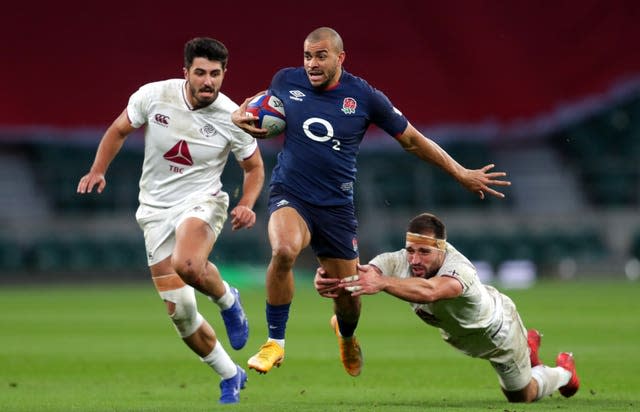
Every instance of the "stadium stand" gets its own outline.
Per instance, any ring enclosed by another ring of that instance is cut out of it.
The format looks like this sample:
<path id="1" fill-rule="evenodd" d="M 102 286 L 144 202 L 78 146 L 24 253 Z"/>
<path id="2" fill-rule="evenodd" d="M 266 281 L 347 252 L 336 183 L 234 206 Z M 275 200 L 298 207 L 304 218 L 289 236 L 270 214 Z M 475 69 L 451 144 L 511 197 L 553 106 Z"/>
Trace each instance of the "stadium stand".
<path id="1" fill-rule="evenodd" d="M 425 210 L 442 211 L 454 210 L 513 215 L 531 213 L 530 202 L 522 193 L 535 193 L 535 185 L 548 185 L 541 171 L 568 168 L 579 183 L 577 190 L 585 193 L 584 202 L 571 213 L 602 207 L 638 209 L 639 193 L 640 105 L 637 98 L 551 135 L 528 152 L 555 151 L 559 156 L 536 155 L 545 162 L 519 171 L 527 176 L 518 181 L 521 193 L 509 193 L 506 202 L 495 199 L 480 200 L 459 186 L 450 176 L 408 155 L 399 148 L 381 150 L 367 149 L 360 152 L 356 190 L 357 209 L 365 232 L 372 235 L 361 241 L 368 251 L 401 246 L 403 241 L 366 228 L 373 222 L 383 221 L 387 215 L 404 216 Z M 99 236 L 88 234 L 81 224 L 72 225 L 62 235 L 43 229 L 17 240 L 4 230 L 0 232 L 0 268 L 7 270 L 27 269 L 33 271 L 125 270 L 145 267 L 142 242 L 133 218 L 137 205 L 137 186 L 143 155 L 140 148 L 124 149 L 114 161 L 109 171 L 107 189 L 100 195 L 79 196 L 75 192 L 78 178 L 87 171 L 96 148 L 86 145 L 31 142 L 16 146 L 14 152 L 23 154 L 19 164 L 26 163 L 34 173 L 22 173 L 22 179 L 43 197 L 38 215 L 58 219 L 92 219 L 96 216 L 125 216 L 131 223 L 129 231 Z M 605 259 L 612 254 L 604 228 L 595 229 L 595 221 L 572 227 L 498 227 L 489 232 L 475 228 L 463 231 L 455 228 L 450 233 L 451 241 L 472 259 L 486 261 L 495 266 L 506 260 L 527 259 L 542 267 L 551 267 L 565 258 L 589 263 Z M 222 240 L 212 253 L 216 261 L 262 264 L 268 260 L 269 253 L 266 235 L 266 186 L 256 208 L 259 218 L 257 232 L 231 233 L 226 227 Z M 499 149 L 497 144 L 483 141 L 460 140 L 441 144 L 444 148 L 462 163 L 470 167 L 478 167 L 489 162 Z M 239 195 L 242 185 L 242 173 L 231 158 L 223 177 L 223 183 L 233 202 Z M 263 150 L 268 179 L 275 160 L 275 150 Z M 629 255 L 640 256 L 639 234 L 627 249 Z M 29 193 L 19 194 L 18 203 L 38 202 Z M 517 170 L 517 162 L 530 164 L 536 161 L 508 155 Z M 3 185 L 7 188 L 12 181 L 5 179 Z M 563 162 L 561 167 L 553 166 L 555 161 Z"/>
<path id="2" fill-rule="evenodd" d="M 629 255 L 635 258 L 640 260 L 640 229 L 638 229 L 633 238 L 630 246 Z"/>
<path id="3" fill-rule="evenodd" d="M 636 98 L 606 109 L 603 113 L 596 114 L 551 136 L 550 141 L 563 154 L 565 161 L 571 164 L 582 185 L 582 190 L 586 193 L 590 205 L 597 207 L 637 207 L 640 203 L 640 169 L 638 159 L 640 159 L 640 99 Z"/>
<path id="4" fill-rule="evenodd" d="M 555 7 L 552 14 L 544 8 L 506 2 L 467 2 L 464 14 L 451 2 L 412 2 L 411 6 L 387 7 L 384 13 L 360 3 L 345 5 L 351 12 L 337 13 L 332 20 L 348 45 L 347 69 L 381 88 L 414 125 L 437 128 L 438 133 L 428 133 L 465 166 L 478 167 L 490 162 L 509 172 L 514 184 L 504 201 L 492 198 L 482 201 L 460 187 L 450 176 L 407 155 L 390 139 L 368 139 L 359 156 L 356 196 L 363 260 L 382 249 L 401 247 L 403 238 L 391 237 L 410 215 L 431 210 L 447 219 L 451 241 L 472 258 L 498 264 L 508 259 L 525 259 L 550 268 L 567 258 L 585 263 L 585 269 L 612 262 L 640 255 L 640 213 L 640 53 L 630 53 L 626 39 L 638 38 L 639 26 L 634 18 L 639 6 L 632 2 L 588 5 L 577 14 L 574 7 Z M 41 61 L 47 61 L 52 80 L 46 86 L 46 110 L 34 106 L 34 97 L 42 94 L 40 82 L 8 81 L 3 90 L 9 103 L 0 113 L 0 267 L 5 271 L 73 271 L 80 274 L 92 270 L 139 270 L 145 266 L 141 236 L 134 217 L 142 158 L 141 144 L 129 140 L 108 171 L 108 185 L 103 195 L 76 195 L 77 180 L 90 166 L 99 137 L 133 92 L 144 82 L 182 76 L 176 54 L 193 28 L 190 20 L 168 15 L 163 7 L 151 8 L 129 2 L 125 7 L 85 6 L 85 14 L 122 22 L 122 32 L 150 33 L 153 46 L 144 35 L 124 42 L 109 30 L 85 30 L 91 19 L 78 19 L 51 2 L 40 19 L 33 21 L 28 36 L 18 36 L 9 44 L 5 60 L 22 62 L 1 66 L 6 78 L 41 78 Z M 236 28 L 233 19 L 222 19 L 214 35 L 224 35 L 233 57 L 223 92 L 236 101 L 266 87 L 272 74 L 281 66 L 301 64 L 300 48 L 305 29 L 299 25 L 284 25 L 278 36 L 265 37 L 261 48 L 269 51 L 256 71 L 254 52 L 244 47 L 252 36 Z M 265 265 L 270 252 L 266 238 L 266 187 L 256 207 L 258 222 L 254 231 L 231 232 L 227 225 L 212 255 L 221 263 L 239 261 Z M 231 158 L 222 180 L 233 204 L 243 184 L 240 171 Z M 24 20 L 7 4 L 7 33 L 24 31 Z M 275 161 L 276 144 L 261 142 L 268 176 Z M 371 42 L 371 32 L 354 23 L 353 15 L 370 26 L 393 27 Z M 27 53 L 34 38 L 48 39 L 41 53 Z M 284 21 L 298 21 L 299 11 L 289 7 L 280 18 Z M 380 64 L 380 50 L 387 60 L 403 63 L 390 75 L 389 65 Z M 234 12 L 235 4 L 220 5 L 221 16 Z M 172 17 L 171 31 L 156 22 Z M 441 24 L 423 24 L 425 14 Z M 68 33 L 88 33 L 68 42 Z M 389 26 L 390 21 L 411 23 Z"/>

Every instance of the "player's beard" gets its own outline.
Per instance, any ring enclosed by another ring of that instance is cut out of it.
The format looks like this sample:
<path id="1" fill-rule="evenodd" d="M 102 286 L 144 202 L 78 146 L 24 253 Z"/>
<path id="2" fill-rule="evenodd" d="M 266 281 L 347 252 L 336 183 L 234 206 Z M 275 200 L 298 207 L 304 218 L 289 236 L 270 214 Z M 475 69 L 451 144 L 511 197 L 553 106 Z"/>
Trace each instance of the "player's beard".
<path id="1" fill-rule="evenodd" d="M 197 90 L 189 82 L 188 85 L 191 95 L 195 101 L 194 109 L 197 109 L 208 106 L 214 102 L 218 95 L 218 92 L 214 89 L 210 87 L 204 86 Z M 200 93 L 202 92 L 207 92 L 211 93 L 211 96 L 203 97 Z"/>
<path id="2" fill-rule="evenodd" d="M 322 71 L 325 76 L 325 80 L 321 83 L 318 85 L 314 85 L 312 84 L 315 89 L 321 90 L 326 89 L 335 76 L 338 70 L 337 66 L 327 70 L 326 71 Z M 308 77 L 310 74 L 308 71 L 307 73 Z"/>
<path id="3" fill-rule="evenodd" d="M 435 276 L 438 271 L 438 269 L 432 269 L 422 264 L 417 264 L 413 265 L 409 265 L 411 266 L 411 272 L 413 277 L 420 277 L 426 279 L 433 278 L 431 277 Z M 414 268 L 419 269 L 421 269 L 418 273 L 414 272 Z"/>

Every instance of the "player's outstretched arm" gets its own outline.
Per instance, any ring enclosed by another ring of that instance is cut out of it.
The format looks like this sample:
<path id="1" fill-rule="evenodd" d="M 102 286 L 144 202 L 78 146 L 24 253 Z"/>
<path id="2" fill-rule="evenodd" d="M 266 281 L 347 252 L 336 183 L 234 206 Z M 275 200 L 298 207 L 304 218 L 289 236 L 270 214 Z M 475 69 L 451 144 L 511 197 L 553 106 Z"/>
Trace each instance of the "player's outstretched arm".
<path id="1" fill-rule="evenodd" d="M 493 164 L 488 164 L 479 169 L 464 169 L 463 176 L 459 181 L 460 183 L 470 191 L 478 194 L 481 199 L 484 199 L 486 193 L 498 198 L 504 198 L 505 194 L 496 190 L 491 186 L 510 186 L 512 182 L 499 179 L 506 176 L 506 172 L 490 172 L 496 166 Z"/>
<path id="2" fill-rule="evenodd" d="M 341 279 L 340 284 L 345 290 L 351 292 L 351 296 L 370 295 L 383 291 L 391 295 L 408 302 L 419 303 L 425 303 L 434 302 L 438 300 L 457 297 L 462 293 L 462 284 L 455 278 L 448 276 L 438 276 L 428 279 L 417 277 L 402 278 L 394 276 L 383 275 L 380 269 L 372 265 L 358 265 L 358 274 L 347 278 Z"/>
<path id="3" fill-rule="evenodd" d="M 493 188 L 493 186 L 510 186 L 512 182 L 500 179 L 508 175 L 504 172 L 490 172 L 495 167 L 492 163 L 479 169 L 467 169 L 461 165 L 436 143 L 422 134 L 409 123 L 406 129 L 397 139 L 400 144 L 406 151 L 414 154 L 423 160 L 439 167 L 455 178 L 459 183 L 470 191 L 479 195 L 480 199 L 484 199 L 486 193 L 499 198 L 506 197 L 503 193 Z"/>
<path id="4" fill-rule="evenodd" d="M 130 123 L 125 109 L 114 121 L 107 130 L 102 138 L 97 150 L 96 156 L 89 172 L 80 179 L 77 188 L 77 193 L 91 193 L 93 188 L 97 186 L 97 192 L 101 194 L 106 185 L 105 175 L 109 165 L 121 148 L 127 136 L 135 129 Z"/>

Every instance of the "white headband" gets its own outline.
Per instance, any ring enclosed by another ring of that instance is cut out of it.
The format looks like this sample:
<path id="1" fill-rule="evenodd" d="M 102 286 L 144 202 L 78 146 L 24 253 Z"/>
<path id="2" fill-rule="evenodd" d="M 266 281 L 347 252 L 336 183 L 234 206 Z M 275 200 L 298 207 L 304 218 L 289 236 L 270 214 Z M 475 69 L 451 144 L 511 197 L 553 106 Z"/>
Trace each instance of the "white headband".
<path id="1" fill-rule="evenodd" d="M 415 233 L 407 232 L 406 235 L 406 241 L 416 243 L 427 245 L 438 249 L 444 251 L 446 250 L 446 239 L 437 239 L 433 237 Z"/>

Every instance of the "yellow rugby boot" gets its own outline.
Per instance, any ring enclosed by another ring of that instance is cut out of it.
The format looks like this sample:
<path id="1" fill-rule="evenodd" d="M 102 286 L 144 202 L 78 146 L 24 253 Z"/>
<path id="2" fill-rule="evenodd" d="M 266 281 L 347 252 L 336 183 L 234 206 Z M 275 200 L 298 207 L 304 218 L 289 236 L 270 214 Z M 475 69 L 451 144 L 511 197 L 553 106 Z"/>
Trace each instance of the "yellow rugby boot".
<path id="1" fill-rule="evenodd" d="M 257 371 L 258 373 L 265 374 L 274 366 L 279 367 L 283 361 L 284 357 L 284 350 L 280 345 L 273 341 L 268 341 L 261 346 L 259 351 L 248 360 L 248 367 Z"/>
<path id="2" fill-rule="evenodd" d="M 340 333 L 336 314 L 331 319 L 330 323 L 338 339 L 341 360 L 344 367 L 348 374 L 355 377 L 361 373 L 363 362 L 363 355 L 359 344 L 355 336 L 348 338 L 343 338 Z"/>

